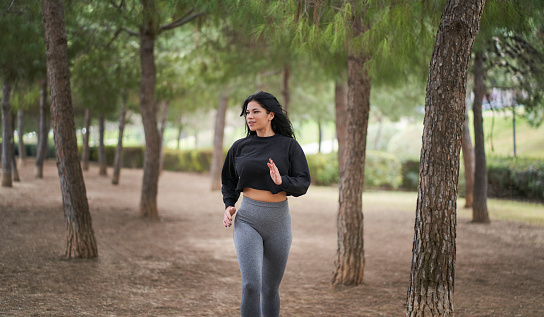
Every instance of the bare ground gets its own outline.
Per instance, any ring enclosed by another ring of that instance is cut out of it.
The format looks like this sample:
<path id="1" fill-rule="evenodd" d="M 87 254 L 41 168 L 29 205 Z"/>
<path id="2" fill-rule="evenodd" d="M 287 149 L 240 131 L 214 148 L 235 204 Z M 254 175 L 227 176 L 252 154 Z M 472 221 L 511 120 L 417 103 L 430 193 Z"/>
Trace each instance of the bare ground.
<path id="1" fill-rule="evenodd" d="M 0 188 L 0 316 L 238 316 L 241 291 L 241 281 L 232 240 L 232 229 L 222 227 L 222 205 L 220 192 L 210 192 L 208 176 L 182 173 L 164 172 L 160 178 L 159 203 L 161 220 L 149 221 L 139 218 L 138 208 L 142 170 L 128 169 L 122 170 L 121 185 L 113 187 L 109 178 L 98 176 L 98 170 L 94 165 L 85 175 L 87 190 L 100 257 L 94 260 L 63 260 L 65 227 L 57 170 L 53 160 L 47 161 L 44 180 L 32 177 L 34 161 L 29 159 L 20 171 L 22 181 L 11 188 Z M 287 270 L 281 287 L 282 316 L 404 316 L 406 295 L 409 283 L 414 215 L 382 206 L 365 207 L 365 282 L 363 286 L 334 288 L 330 285 L 336 250 L 336 221 L 337 199 L 335 191 L 329 188 L 312 187 L 306 196 L 290 199 L 294 238 Z M 489 225 L 470 224 L 469 219 L 458 219 L 455 288 L 455 307 L 457 316 L 544 316 L 544 228 L 512 222 L 494 221 Z"/>

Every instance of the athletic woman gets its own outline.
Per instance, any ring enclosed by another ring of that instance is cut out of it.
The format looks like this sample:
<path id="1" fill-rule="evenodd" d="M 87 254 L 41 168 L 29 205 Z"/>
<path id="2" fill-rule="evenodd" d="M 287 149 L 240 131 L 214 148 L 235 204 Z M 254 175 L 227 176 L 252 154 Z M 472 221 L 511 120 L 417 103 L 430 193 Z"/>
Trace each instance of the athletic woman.
<path id="1" fill-rule="evenodd" d="M 231 227 L 236 210 L 235 205 L 241 192 L 243 199 L 234 221 L 233 238 L 242 278 L 241 317 L 270 317 L 279 316 L 280 306 L 279 288 L 285 269 L 292 240 L 291 223 L 287 196 L 299 196 L 305 194 L 310 184 L 310 176 L 306 158 L 302 149 L 295 139 L 291 123 L 279 102 L 273 95 L 262 91 L 248 97 L 243 104 L 241 114 L 246 120 L 246 137 L 236 141 L 229 150 L 222 171 L 222 191 L 225 208 L 223 223 L 226 227 Z"/>

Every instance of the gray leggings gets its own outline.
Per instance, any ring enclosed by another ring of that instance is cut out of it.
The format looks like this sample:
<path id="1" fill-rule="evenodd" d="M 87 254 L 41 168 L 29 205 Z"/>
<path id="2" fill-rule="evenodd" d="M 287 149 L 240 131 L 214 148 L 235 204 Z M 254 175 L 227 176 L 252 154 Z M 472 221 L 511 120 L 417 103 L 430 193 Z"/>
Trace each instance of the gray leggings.
<path id="1" fill-rule="evenodd" d="M 241 305 L 241 317 L 258 317 L 263 316 L 268 317 L 279 316 L 280 306 L 279 288 L 285 269 L 292 240 L 291 219 L 287 200 L 280 202 L 263 202 L 244 197 L 235 219 L 234 224 L 233 237 L 241 273 L 243 287 Z"/>

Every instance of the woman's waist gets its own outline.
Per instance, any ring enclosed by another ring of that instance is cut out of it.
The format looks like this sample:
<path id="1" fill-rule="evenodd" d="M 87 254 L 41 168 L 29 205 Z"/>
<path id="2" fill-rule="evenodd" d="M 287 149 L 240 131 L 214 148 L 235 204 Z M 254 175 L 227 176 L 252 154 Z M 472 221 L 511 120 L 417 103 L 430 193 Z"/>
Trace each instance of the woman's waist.
<path id="1" fill-rule="evenodd" d="M 261 190 L 247 187 L 243 189 L 243 193 L 244 197 L 246 197 L 256 201 L 267 202 L 281 202 L 286 201 L 287 197 L 286 196 L 286 192 L 283 191 L 276 194 L 273 194 L 272 192 L 265 190 Z"/>

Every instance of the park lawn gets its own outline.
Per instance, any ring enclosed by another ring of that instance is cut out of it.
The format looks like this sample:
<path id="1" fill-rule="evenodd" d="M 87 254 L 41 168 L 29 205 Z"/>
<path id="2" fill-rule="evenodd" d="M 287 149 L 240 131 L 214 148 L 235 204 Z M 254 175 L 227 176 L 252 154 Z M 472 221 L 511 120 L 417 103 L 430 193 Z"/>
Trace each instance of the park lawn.
<path id="1" fill-rule="evenodd" d="M 491 222 L 495 219 L 527 223 L 544 227 L 544 204 L 540 203 L 489 198 L 487 203 Z M 417 192 L 390 191 L 368 190 L 363 193 L 363 214 L 365 209 L 370 210 L 390 209 L 407 212 L 415 213 L 417 201 Z M 338 199 L 338 193 L 335 187 L 328 187 L 312 186 L 311 191 L 319 191 L 319 197 L 325 200 Z M 464 204 L 464 198 L 459 198 L 457 204 L 458 208 L 457 210 L 458 218 L 471 219 L 472 215 L 472 209 L 463 208 Z"/>

